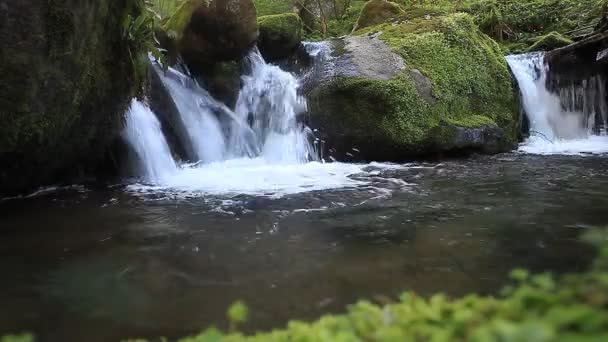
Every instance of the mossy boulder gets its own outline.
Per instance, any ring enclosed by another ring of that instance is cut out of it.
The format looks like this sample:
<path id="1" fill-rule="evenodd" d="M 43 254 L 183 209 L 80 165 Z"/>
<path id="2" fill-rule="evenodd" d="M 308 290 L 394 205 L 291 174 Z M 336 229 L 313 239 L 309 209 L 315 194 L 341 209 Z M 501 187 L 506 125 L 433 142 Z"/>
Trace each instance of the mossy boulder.
<path id="1" fill-rule="evenodd" d="M 214 63 L 240 59 L 256 42 L 258 34 L 256 10 L 252 0 L 185 0 L 171 18 L 167 21 L 163 28 L 178 41 L 178 50 L 188 65 L 195 68 Z"/>
<path id="2" fill-rule="evenodd" d="M 561 34 L 557 32 L 552 32 L 548 34 L 540 37 L 536 39 L 534 43 L 527 49 L 528 52 L 537 51 L 547 51 L 566 46 L 571 44 L 574 42 L 570 38 L 566 37 Z"/>
<path id="3" fill-rule="evenodd" d="M 341 160 L 378 160 L 398 161 L 414 157 L 447 152 L 478 151 L 491 153 L 509 150 L 516 144 L 519 116 L 516 95 L 506 62 L 497 44 L 480 31 L 468 14 L 455 14 L 416 18 L 396 24 L 384 24 L 358 31 L 358 44 L 370 44 L 366 50 L 356 47 L 350 37 L 333 42 L 334 58 L 328 60 L 335 65 L 326 67 L 335 73 L 320 81 L 309 94 L 311 124 L 318 132 L 330 155 Z M 375 54 L 361 54 L 365 51 L 375 51 Z"/>
<path id="4" fill-rule="evenodd" d="M 363 8 L 355 28 L 357 30 L 376 25 L 384 23 L 388 20 L 396 17 L 403 12 L 403 11 L 400 5 L 394 2 L 383 0 L 371 0 Z"/>
<path id="5" fill-rule="evenodd" d="M 302 39 L 303 24 L 299 16 L 294 13 L 263 16 L 258 19 L 259 31 L 259 41 L 258 45 L 264 57 L 269 60 L 284 58 L 291 56 L 300 44 Z"/>
<path id="6" fill-rule="evenodd" d="M 111 144 L 119 138 L 125 112 L 136 87 L 136 79 L 129 53 L 129 43 L 123 38 L 122 24 L 127 15 L 137 16 L 125 1 L 103 0 L 51 0 L 47 1 L 5 1 L 0 3 L 0 122 L 0 193 L 11 193 L 25 191 L 44 184 L 73 179 L 98 169 Z"/>

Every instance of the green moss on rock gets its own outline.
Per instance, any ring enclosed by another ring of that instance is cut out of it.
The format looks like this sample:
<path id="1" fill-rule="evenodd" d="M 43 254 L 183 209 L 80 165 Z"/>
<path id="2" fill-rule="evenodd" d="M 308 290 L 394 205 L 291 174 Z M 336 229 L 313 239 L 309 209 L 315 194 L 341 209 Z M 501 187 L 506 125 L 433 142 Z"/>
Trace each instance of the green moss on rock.
<path id="1" fill-rule="evenodd" d="M 340 149 L 345 149 L 350 146 L 362 151 L 363 159 L 380 159 L 399 160 L 416 155 L 467 148 L 489 152 L 496 152 L 508 149 L 516 143 L 518 127 L 518 113 L 515 93 L 506 62 L 498 45 L 488 37 L 480 32 L 469 15 L 459 13 L 442 16 L 415 18 L 399 24 L 388 23 L 357 31 L 358 35 L 373 35 L 388 45 L 405 60 L 406 68 L 399 76 L 389 80 L 377 80 L 366 78 L 343 78 L 327 83 L 312 93 L 313 112 L 326 114 L 315 114 L 313 120 L 320 121 L 319 128 L 328 127 L 328 140 L 334 134 L 340 134 Z M 460 143 L 447 142 L 445 131 L 434 128 L 447 126 L 463 128 L 498 127 L 501 133 L 480 131 L 467 137 L 474 139 L 468 147 L 463 139 Z M 420 82 L 411 76 L 414 69 L 429 79 L 432 85 L 432 101 L 425 100 L 419 90 Z M 483 142 L 485 138 L 500 140 Z M 485 143 L 492 148 L 485 148 Z"/>
<path id="2" fill-rule="evenodd" d="M 261 51 L 266 58 L 273 59 L 282 58 L 290 56 L 299 45 L 302 39 L 303 24 L 299 16 L 294 13 L 283 14 L 264 16 L 258 18 L 258 23 L 260 35 L 259 38 L 259 47 Z"/>
<path id="3" fill-rule="evenodd" d="M 403 12 L 402 8 L 397 3 L 384 0 L 371 0 L 363 7 L 355 29 L 356 30 L 371 26 L 380 24 L 385 22 L 389 19 L 397 16 Z"/>
<path id="4" fill-rule="evenodd" d="M 552 32 L 548 34 L 540 37 L 536 39 L 534 43 L 527 49 L 528 52 L 535 51 L 547 51 L 566 46 L 572 44 L 573 40 L 564 36 L 557 32 Z"/>
<path id="5" fill-rule="evenodd" d="M 0 76 L 0 166 L 0 192 L 12 192 L 26 190 L 44 183 L 59 181 L 82 173 L 96 166 L 103 158 L 109 146 L 120 134 L 124 113 L 135 90 L 137 82 L 129 54 L 130 47 L 127 40 L 123 38 L 122 25 L 127 15 L 138 16 L 137 9 L 124 2 L 105 0 L 53 0 L 36 2 L 13 2 L 0 9 L 2 20 L 0 24 Z"/>
<path id="6" fill-rule="evenodd" d="M 193 13 L 197 8 L 206 2 L 203 0 L 186 0 L 179 6 L 173 15 L 171 15 L 167 21 L 163 26 L 164 30 L 169 33 L 170 36 L 174 36 L 175 38 L 180 39 L 186 27 L 189 23 Z"/>

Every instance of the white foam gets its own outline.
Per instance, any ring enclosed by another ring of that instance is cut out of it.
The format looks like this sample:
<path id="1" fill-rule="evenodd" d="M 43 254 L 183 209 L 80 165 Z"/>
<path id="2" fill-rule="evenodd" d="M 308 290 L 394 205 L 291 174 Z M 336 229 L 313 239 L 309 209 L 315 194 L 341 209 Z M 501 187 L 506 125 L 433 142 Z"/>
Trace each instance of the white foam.
<path id="1" fill-rule="evenodd" d="M 518 151 L 525 153 L 543 155 L 554 155 L 558 154 L 567 155 L 594 155 L 608 153 L 608 136 L 589 136 L 588 138 L 582 139 L 564 140 L 566 139 L 550 141 L 542 137 L 532 136 L 522 144 L 521 144 Z"/>
<path id="2" fill-rule="evenodd" d="M 128 186 L 128 190 L 137 193 L 164 193 L 182 197 L 196 197 L 204 195 L 219 195 L 224 196 L 249 195 L 275 197 L 280 197 L 291 194 L 330 189 L 356 188 L 367 184 L 364 176 L 382 167 L 381 164 L 370 165 L 335 163 L 328 163 L 312 162 L 304 164 L 282 164 L 272 163 L 262 158 L 249 159 L 244 158 L 206 164 L 200 164 L 195 167 L 184 167 L 176 173 L 163 178 L 161 182 L 150 185 L 138 184 Z M 394 164 L 389 167 L 394 168 Z"/>

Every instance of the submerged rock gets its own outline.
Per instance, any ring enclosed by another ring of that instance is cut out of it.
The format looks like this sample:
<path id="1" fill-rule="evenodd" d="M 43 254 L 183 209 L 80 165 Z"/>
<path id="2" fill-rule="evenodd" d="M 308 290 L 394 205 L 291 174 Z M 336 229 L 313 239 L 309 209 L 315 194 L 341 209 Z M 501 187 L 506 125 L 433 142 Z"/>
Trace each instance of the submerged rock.
<path id="1" fill-rule="evenodd" d="M 302 21 L 298 15 L 294 13 L 282 14 L 263 16 L 258 19 L 259 30 L 260 34 L 258 46 L 265 59 L 271 60 L 276 59 L 287 58 L 293 54 L 301 42 L 303 27 Z"/>
<path id="2" fill-rule="evenodd" d="M 325 142 L 326 153 L 340 160 L 385 160 L 398 161 L 413 157 L 446 152 L 477 151 L 490 153 L 508 150 L 515 145 L 517 138 L 519 115 L 515 93 L 505 59 L 496 43 L 480 32 L 470 16 L 465 14 L 453 14 L 444 16 L 411 18 L 399 24 L 383 24 L 360 31 L 354 36 L 332 41 L 333 55 L 323 69 L 332 71 L 311 85 L 307 85 L 309 102 L 310 123 L 318 132 L 319 138 Z"/>
<path id="3" fill-rule="evenodd" d="M 165 25 L 164 29 L 177 39 L 180 53 L 191 68 L 194 68 L 219 62 L 240 59 L 255 43 L 258 36 L 256 10 L 252 0 L 186 0 Z"/>
<path id="4" fill-rule="evenodd" d="M 0 1 L 0 193 L 21 192 L 45 184 L 73 178 L 98 167 L 108 152 L 108 146 L 119 137 L 122 127 L 123 117 L 133 93 L 136 83 L 127 40 L 123 39 L 122 26 L 126 15 L 137 16 L 125 1 L 103 0 L 83 0 L 79 1 Z"/>

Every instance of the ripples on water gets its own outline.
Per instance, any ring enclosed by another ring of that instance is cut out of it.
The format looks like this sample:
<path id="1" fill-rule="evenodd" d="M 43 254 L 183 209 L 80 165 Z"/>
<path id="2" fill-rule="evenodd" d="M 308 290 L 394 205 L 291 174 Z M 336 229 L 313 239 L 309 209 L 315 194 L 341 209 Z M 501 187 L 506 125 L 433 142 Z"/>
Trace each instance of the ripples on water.
<path id="1" fill-rule="evenodd" d="M 319 188 L 314 191 L 291 191 L 242 194 L 222 193 L 201 189 L 209 194 L 153 189 L 143 186 L 121 186 L 99 189 L 75 188 L 40 194 L 34 197 L 0 202 L 0 265 L 5 274 L 0 288 L 0 332 L 32 330 L 46 340 L 108 341 L 129 337 L 183 336 L 210 324 L 224 324 L 224 309 L 238 298 L 248 302 L 253 314 L 247 330 L 281 327 L 289 319 L 312 319 L 326 312 L 339 312 L 359 298 L 394 298 L 406 288 L 427 295 L 442 291 L 454 296 L 472 292 L 484 294 L 498 293 L 510 268 L 524 266 L 536 271 L 576 271 L 586 268 L 593 252 L 576 241 L 578 234 L 589 227 L 608 223 L 606 190 L 608 161 L 606 157 L 551 156 L 545 157 L 511 154 L 435 164 L 359 167 L 346 175 L 351 183 L 338 189 Z"/>

